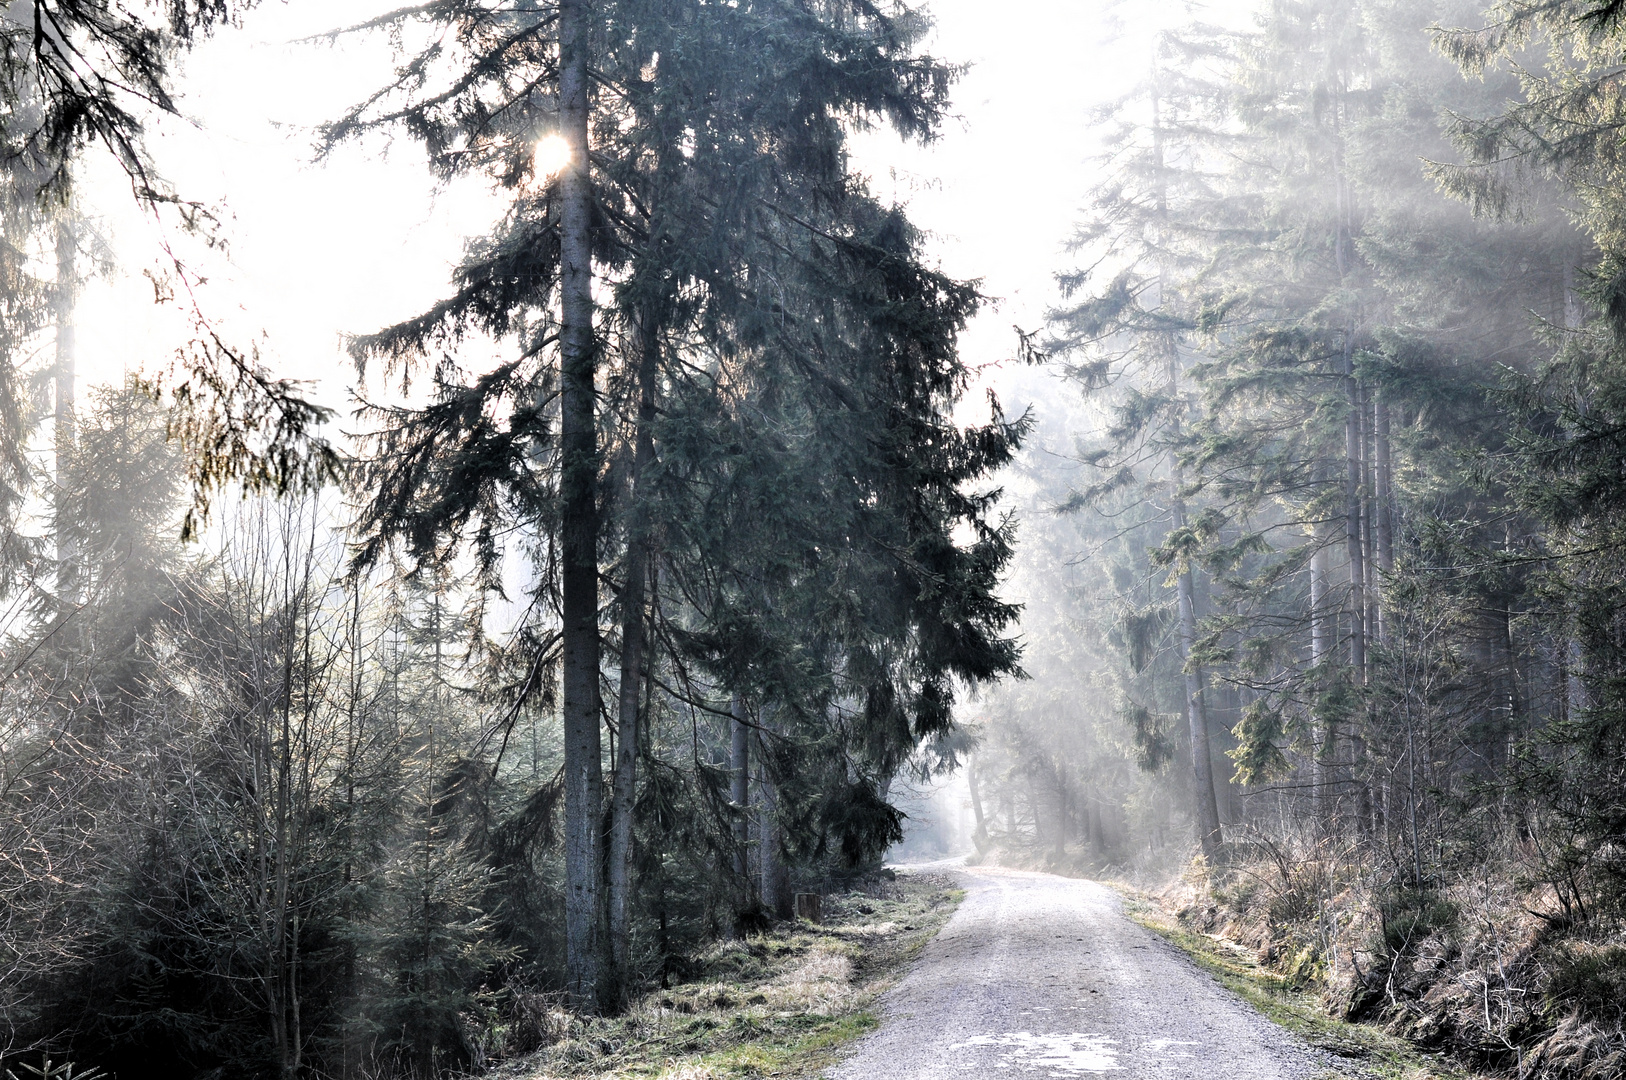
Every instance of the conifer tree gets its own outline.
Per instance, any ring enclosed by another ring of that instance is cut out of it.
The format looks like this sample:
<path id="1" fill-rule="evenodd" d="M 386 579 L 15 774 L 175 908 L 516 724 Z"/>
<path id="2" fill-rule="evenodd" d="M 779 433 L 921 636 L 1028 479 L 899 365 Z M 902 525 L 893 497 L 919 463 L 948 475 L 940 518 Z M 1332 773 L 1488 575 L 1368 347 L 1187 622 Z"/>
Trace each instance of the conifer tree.
<path id="1" fill-rule="evenodd" d="M 1483 485 L 1434 451 L 1439 444 L 1499 447 L 1500 435 L 1483 425 L 1482 402 L 1493 377 L 1472 358 L 1481 341 L 1521 367 L 1542 348 L 1526 313 L 1554 310 L 1547 298 L 1573 238 L 1545 208 L 1517 227 L 1487 228 L 1433 195 L 1417 149 L 1445 152 L 1443 133 L 1421 102 L 1447 101 L 1467 112 L 1506 89 L 1463 84 L 1408 27 L 1415 13 L 1397 7 L 1302 4 L 1273 7 L 1253 33 L 1231 35 L 1200 27 L 1163 39 L 1179 70 L 1153 82 L 1160 108 L 1120 106 L 1128 138 L 1080 240 L 1099 261 L 1092 279 L 1063 279 L 1089 298 L 1057 316 L 1061 344 L 1088 351 L 1075 370 L 1097 387 L 1134 374 L 1130 361 L 1166 337 L 1190 352 L 1194 419 L 1178 445 L 1148 437 L 1164 416 L 1167 375 L 1149 371 L 1119 391 L 1118 452 L 1094 459 L 1104 475 L 1079 500 L 1115 497 L 1149 447 L 1169 446 L 1192 478 L 1186 489 L 1205 504 L 1187 530 L 1171 529 L 1160 560 L 1201 566 L 1220 589 L 1194 651 L 1223 676 L 1236 718 L 1238 779 L 1255 785 L 1299 765 L 1322 820 L 1371 830 L 1384 810 L 1371 741 L 1394 746 L 1384 648 L 1412 649 L 1389 638 L 1388 591 L 1421 537 L 1451 534 L 1470 546 L 1492 541 L 1466 522 L 1497 519 L 1507 489 Z M 1515 579 L 1410 579 L 1404 596 L 1419 586 L 1462 610 L 1510 610 Z M 1475 706 L 1485 718 L 1461 735 L 1470 754 L 1496 743 L 1490 720 L 1511 676 L 1496 674 Z M 1473 634 L 1487 659 L 1508 652 L 1488 622 Z M 1395 450 L 1391 414 L 1397 407 L 1410 426 Z M 1511 251 L 1543 271 L 1509 273 Z M 1403 505 L 1427 509 L 1402 522 Z"/>
<path id="2" fill-rule="evenodd" d="M 1495 5 L 1488 24 L 1475 29 L 1436 29 L 1435 44 L 1474 77 L 1516 77 L 1519 91 L 1500 109 L 1456 117 L 1451 130 L 1462 158 L 1432 170 L 1443 188 L 1490 222 L 1526 218 L 1542 210 L 1556 184 L 1567 196 L 1588 242 L 1569 241 L 1554 253 L 1562 282 L 1549 318 L 1557 344 L 1549 363 L 1508 373 L 1503 398 L 1519 422 L 1514 437 L 1495 459 L 1511 481 L 1513 504 L 1539 521 L 1542 574 L 1534 586 L 1550 607 L 1549 631 L 1564 644 L 1566 687 L 1560 721 L 1549 726 L 1525 761 L 1530 788 L 1564 822 L 1567 839 L 1548 855 L 1546 869 L 1567 906 L 1585 909 L 1588 891 L 1596 905 L 1616 912 L 1623 873 L 1609 851 L 1626 832 L 1626 815 L 1612 795 L 1626 761 L 1618 673 L 1622 668 L 1618 629 L 1620 462 L 1623 426 L 1618 402 L 1626 324 L 1621 300 L 1626 264 L 1626 206 L 1620 199 L 1622 164 L 1616 129 L 1622 106 L 1612 80 L 1626 46 L 1619 3 L 1604 1 L 1543 4 L 1512 2 Z"/>
<path id="3" fill-rule="evenodd" d="M 774 667 L 751 656 L 748 633 L 765 597 L 750 562 L 770 555 L 738 536 L 680 535 L 692 497 L 644 496 L 646 476 L 688 474 L 690 491 L 722 491 L 765 451 L 816 493 L 821 467 L 846 485 L 821 493 L 802 513 L 845 499 L 842 522 L 867 500 L 890 549 L 861 552 L 867 570 L 897 582 L 877 597 L 869 630 L 885 649 L 817 646 L 811 663 L 841 661 L 876 771 L 894 772 L 911 742 L 950 726 L 951 673 L 987 679 L 1014 665 L 1014 647 L 996 635 L 1013 614 L 991 595 L 1009 540 L 995 525 L 982 526 L 970 552 L 949 540 L 957 523 L 982 523 L 991 502 L 964 490 L 1001 462 L 1018 430 L 1005 422 L 962 434 L 944 419 L 965 381 L 952 341 L 975 302 L 975 291 L 924 269 L 906 221 L 874 204 L 845 169 L 843 124 L 849 113 L 891 123 L 908 135 L 928 135 L 944 107 L 948 69 L 914 53 L 919 16 L 858 7 L 596 4 L 503 16 L 460 1 L 397 15 L 451 29 L 461 52 L 443 69 L 437 52 L 330 130 L 332 140 L 401 121 L 424 138 L 435 166 L 448 174 L 486 169 L 515 189 L 514 212 L 460 270 L 457 295 L 423 317 L 358 342 L 358 355 L 408 365 L 471 334 L 519 335 L 520 356 L 476 377 L 440 367 L 435 405 L 390 415 L 370 474 L 364 561 L 401 536 L 418 559 L 442 559 L 467 534 L 490 575 L 498 565 L 492 537 L 510 520 L 523 522 L 560 552 L 559 576 L 539 574 L 539 595 L 558 606 L 565 677 L 567 835 L 580 838 L 572 864 L 570 974 L 575 998 L 586 1007 L 609 1006 L 621 995 L 600 956 L 606 934 L 596 888 L 599 773 L 598 588 L 601 564 L 621 566 L 623 679 L 636 672 L 641 557 L 615 556 L 658 538 L 659 580 L 688 593 L 682 648 L 705 662 L 711 692 L 745 692 Z M 609 911 L 622 919 L 637 724 L 623 714 Z M 792 462 L 742 407 L 756 395 L 783 396 L 812 456 Z M 797 587 L 809 592 L 863 533 L 817 529 L 834 547 L 805 546 Z M 554 178 L 535 176 L 531 147 L 553 131 L 564 132 L 574 162 Z M 585 324 L 577 268 L 610 286 L 587 353 L 576 336 Z M 581 18 L 592 80 L 585 120 L 570 102 L 576 19 Z M 576 246 L 578 178 L 589 183 L 592 268 Z M 791 688 L 803 715 L 823 719 L 830 678 Z M 897 822 L 882 813 L 880 832 L 855 820 L 843 846 L 862 851 Z M 592 460 L 631 469 L 630 488 L 611 484 Z M 571 395 L 601 385 L 606 405 L 595 421 L 590 397 Z M 579 592 L 567 606 L 565 579 L 580 570 Z M 625 517 L 611 499 L 631 490 L 634 502 Z M 445 96 L 430 89 L 438 76 L 453 80 Z M 865 777 L 870 808 L 879 786 Z"/>
<path id="4" fill-rule="evenodd" d="M 143 138 L 154 115 L 180 115 L 173 91 L 177 56 L 218 29 L 235 24 L 255 0 L 145 0 L 134 5 L 100 0 L 30 0 L 9 5 L 0 17 L 0 170 L 7 182 L 4 212 L 13 249 L 50 248 L 67 273 L 57 288 L 58 322 L 71 307 L 75 162 L 88 153 L 105 153 L 126 173 L 136 201 L 155 215 L 174 209 L 183 228 L 211 232 L 218 223 L 209 208 L 172 189 L 155 167 Z M 298 382 L 271 376 L 254 353 L 227 343 L 201 310 L 193 310 L 194 336 L 177 351 L 179 377 L 169 387 L 177 411 L 173 433 L 191 444 L 190 473 L 199 510 L 206 510 L 211 492 L 235 483 L 276 492 L 328 482 L 337 474 L 338 456 L 318 432 L 328 413 L 306 398 Z M 3 455 L 15 454 L 27 434 L 7 410 Z M 29 333 L 28 315 L 13 307 L 5 334 L 22 337 Z M 193 271 L 166 249 L 171 276 L 190 288 Z M 16 377 L 0 371 L 0 391 Z M 60 337 L 71 355 L 72 331 Z M 20 282 L 8 277 L 8 293 Z"/>

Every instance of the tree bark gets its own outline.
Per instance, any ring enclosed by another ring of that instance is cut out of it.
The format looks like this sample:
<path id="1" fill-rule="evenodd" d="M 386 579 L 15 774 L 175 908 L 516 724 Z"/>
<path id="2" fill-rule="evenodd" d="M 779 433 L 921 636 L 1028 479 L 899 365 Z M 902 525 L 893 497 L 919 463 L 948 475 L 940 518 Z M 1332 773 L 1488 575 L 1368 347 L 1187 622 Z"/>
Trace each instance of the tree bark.
<path id="1" fill-rule="evenodd" d="M 1055 854 L 1058 860 L 1065 856 L 1067 836 L 1070 830 L 1071 818 L 1070 793 L 1061 767 L 1053 767 L 1056 784 L 1057 805 L 1056 824 L 1056 831 L 1053 838 Z"/>
<path id="2" fill-rule="evenodd" d="M 743 702 L 736 692 L 731 703 L 731 739 L 730 752 L 731 798 L 735 815 L 733 823 L 734 853 L 733 860 L 736 880 L 749 893 L 748 855 L 750 794 L 749 789 L 749 747 L 750 727 L 746 724 Z M 748 906 L 748 897 L 742 897 L 742 906 Z"/>
<path id="3" fill-rule="evenodd" d="M 1380 616 L 1377 582 L 1375 472 L 1375 451 L 1376 439 L 1374 402 L 1375 394 L 1371 389 L 1362 387 L 1360 393 L 1361 415 L 1362 531 L 1365 609 L 1365 637 L 1368 647 L 1368 666 L 1373 663 L 1371 644 L 1378 639 Z M 1366 681 L 1371 682 L 1372 673 L 1369 669 Z"/>
<path id="4" fill-rule="evenodd" d="M 622 636 L 617 728 L 618 741 L 613 772 L 609 861 L 607 873 L 610 952 L 615 1008 L 625 1006 L 630 989 L 630 921 L 637 772 L 640 723 L 639 703 L 645 647 L 647 568 L 650 553 L 647 478 L 654 459 L 652 426 L 655 418 L 655 382 L 659 368 L 658 343 L 654 328 L 645 323 L 639 327 L 638 409 L 627 542 L 625 579 L 621 594 Z"/>
<path id="5" fill-rule="evenodd" d="M 1363 474 L 1360 393 L 1352 368 L 1352 338 L 1346 338 L 1343 359 L 1343 374 L 1349 411 L 1346 420 L 1346 504 L 1345 513 L 1347 558 L 1349 564 L 1350 660 L 1356 682 L 1364 683 L 1366 674 L 1365 607 L 1365 563 L 1362 539 L 1362 515 L 1361 498 Z"/>
<path id="6" fill-rule="evenodd" d="M 1042 829 L 1042 816 L 1034 772 L 1031 768 L 1026 774 L 1026 788 L 1033 829 L 1033 844 L 1035 851 L 1042 848 L 1044 843 L 1044 835 Z"/>
<path id="7" fill-rule="evenodd" d="M 967 764 L 967 780 L 974 817 L 973 843 L 978 855 L 985 853 L 988 842 L 988 831 L 978 783 L 975 759 L 971 758 Z"/>
<path id="8" fill-rule="evenodd" d="M 770 727 L 765 709 L 758 735 L 758 769 L 761 798 L 759 835 L 760 857 L 760 892 L 763 906 L 774 919 L 784 920 L 794 916 L 793 897 L 789 887 L 789 872 L 783 857 L 781 828 L 778 816 L 778 790 L 771 763 Z"/>
<path id="9" fill-rule="evenodd" d="M 1199 846 L 1211 863 L 1217 856 L 1221 837 L 1213 775 L 1210 744 L 1201 668 L 1190 663 L 1190 656 L 1195 640 L 1195 604 L 1193 578 L 1189 566 L 1180 574 L 1178 583 L 1181 656 L 1186 668 L 1187 713 L 1192 753 L 1195 818 Z M 1178 339 L 1171 332 L 1158 335 L 1166 369 L 1167 393 L 1175 413 L 1171 425 L 1172 440 L 1178 444 L 1182 430 L 1179 401 L 1180 364 Z M 1164 157 L 1160 101 L 1154 89 L 1151 99 L 1154 164 L 1158 177 L 1156 192 L 1156 214 L 1161 228 L 1167 215 L 1167 195 L 1163 179 Z M 1181 491 L 1183 484 L 1183 473 L 1177 461 L 1172 465 L 1173 501 L 1173 530 L 1179 532 L 1186 528 L 1186 509 Z M 1154 306 L 1160 310 L 1166 305 L 1164 268 L 1159 265 Z"/>
<path id="10" fill-rule="evenodd" d="M 1315 548 L 1310 562 L 1311 662 L 1313 668 L 1320 669 L 1327 661 L 1334 637 L 1328 610 L 1328 557 L 1321 526 L 1317 524 L 1313 532 Z M 1320 721 L 1319 710 L 1313 710 L 1316 720 L 1313 727 L 1312 796 L 1319 815 L 1324 819 L 1329 812 L 1330 778 L 1329 765 L 1333 733 Z"/>
<path id="11" fill-rule="evenodd" d="M 1565 714 L 1567 719 L 1577 719 L 1590 705 L 1589 693 L 1583 678 L 1585 659 L 1576 621 L 1572 614 L 1570 621 L 1570 633 L 1565 642 L 1563 664 L 1565 691 Z M 1575 282 L 1576 260 L 1566 258 L 1563 269 L 1564 321 L 1566 330 L 1572 332 L 1580 330 L 1584 320 L 1584 308 Z"/>
<path id="12" fill-rule="evenodd" d="M 57 273 L 54 317 L 56 322 L 53 436 L 55 456 L 55 476 L 54 507 L 57 519 L 55 537 L 59 594 L 66 604 L 77 603 L 78 585 L 75 565 L 78 554 L 73 538 L 64 527 L 68 511 L 65 466 L 71 458 L 76 444 L 75 400 L 76 388 L 76 309 L 79 285 L 76 267 L 78 236 L 74 207 L 70 200 L 58 221 L 55 242 Z"/>
<path id="13" fill-rule="evenodd" d="M 564 730 L 567 984 L 573 1004 L 589 1012 L 602 1006 L 604 915 L 601 893 L 602 768 L 597 544 L 599 528 L 596 500 L 595 348 L 593 323 L 588 64 L 590 9 L 589 0 L 561 0 L 559 12 L 561 134 L 569 148 L 569 160 L 560 172 L 561 410 L 561 500 L 562 718 Z"/>
<path id="14" fill-rule="evenodd" d="M 1356 684 L 1365 686 L 1370 680 L 1367 640 L 1367 627 L 1370 611 L 1366 578 L 1367 530 L 1365 526 L 1364 497 L 1366 473 L 1363 395 L 1353 373 L 1352 330 L 1344 346 L 1344 372 L 1350 410 L 1346 423 L 1346 520 L 1350 579 L 1351 669 Z M 1371 798 L 1365 775 L 1366 747 L 1358 714 L 1349 730 L 1350 766 L 1348 781 L 1354 785 L 1356 823 L 1362 833 L 1370 830 Z"/>
<path id="15" fill-rule="evenodd" d="M 1201 666 L 1192 662 L 1196 631 L 1196 606 L 1193 575 L 1187 559 L 1177 579 L 1180 655 L 1185 669 L 1186 709 L 1192 756 L 1194 815 L 1198 841 L 1203 854 L 1211 863 L 1217 858 L 1222 838 L 1213 772 L 1211 744 L 1204 690 L 1204 678 Z M 1174 494 L 1171 501 L 1172 531 L 1177 534 L 1185 532 L 1188 524 L 1186 506 L 1183 497 L 1183 472 L 1177 460 L 1172 466 L 1171 477 Z M 1168 393 L 1171 401 L 1179 401 L 1179 365 L 1178 344 L 1170 337 L 1165 343 Z M 1171 435 L 1176 442 L 1181 437 L 1182 425 L 1178 412 L 1171 424 Z"/>
<path id="16" fill-rule="evenodd" d="M 1201 667 L 1190 661 L 1195 639 L 1195 604 L 1192 574 L 1189 568 L 1180 573 L 1178 585 L 1181 653 L 1186 669 L 1185 675 L 1188 719 L 1191 741 L 1195 814 L 1199 845 L 1204 856 L 1212 863 L 1218 856 L 1221 836 L 1213 774 L 1210 741 Z M 1176 499 L 1176 528 L 1185 528 L 1185 517 L 1183 500 Z"/>
<path id="17" fill-rule="evenodd" d="M 1381 575 L 1387 575 L 1393 572 L 1392 472 L 1390 437 L 1390 412 L 1380 387 L 1374 394 L 1373 412 L 1374 418 L 1374 488 L 1377 566 Z M 1387 620 L 1380 597 L 1378 605 L 1378 640 L 1386 643 L 1388 636 Z"/>

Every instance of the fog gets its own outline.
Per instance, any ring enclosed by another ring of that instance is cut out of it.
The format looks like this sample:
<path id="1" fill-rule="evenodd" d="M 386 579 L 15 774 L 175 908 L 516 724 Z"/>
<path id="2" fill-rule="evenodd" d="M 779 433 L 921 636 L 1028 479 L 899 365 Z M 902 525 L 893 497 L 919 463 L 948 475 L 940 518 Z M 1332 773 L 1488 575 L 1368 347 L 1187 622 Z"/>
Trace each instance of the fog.
<path id="1" fill-rule="evenodd" d="M 1489 1070 L 1540 1080 L 1609 1075 L 1626 1053 L 1623 674 L 1626 172 L 1618 148 L 1626 26 L 1618 0 L 1230 0 L 1215 4 L 809 0 L 488 0 L 33 4 L 0 8 L 0 810 L 0 1071 L 40 1077 L 736 1076 L 824 1067 L 972 883 L 1022 873 L 1103 882 L 1182 946 L 1224 940 L 1266 992 Z"/>

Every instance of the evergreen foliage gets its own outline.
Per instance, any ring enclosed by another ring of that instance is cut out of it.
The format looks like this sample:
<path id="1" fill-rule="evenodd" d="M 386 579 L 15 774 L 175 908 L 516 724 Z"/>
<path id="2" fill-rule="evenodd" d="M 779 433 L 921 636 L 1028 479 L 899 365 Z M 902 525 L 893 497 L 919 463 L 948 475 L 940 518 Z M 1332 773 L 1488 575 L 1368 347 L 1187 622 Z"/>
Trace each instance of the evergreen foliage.
<path id="1" fill-rule="evenodd" d="M 964 773 L 978 856 L 1087 871 L 1183 870 L 1205 928 L 1241 931 L 1286 978 L 1330 987 L 1337 1005 L 1530 1077 L 1609 1076 L 1626 1052 L 1618 1002 L 1626 928 L 1626 638 L 1620 613 L 1626 437 L 1626 213 L 1618 138 L 1623 6 L 1610 0 L 1506 0 L 1484 17 L 1469 0 L 1277 0 L 1244 29 L 1195 24 L 1160 34 L 1147 76 L 1099 114 L 1105 152 L 1046 331 L 1020 337 L 1033 414 L 973 402 L 958 339 L 988 298 L 934 266 L 927 237 L 851 168 L 849 139 L 872 126 L 929 143 L 949 117 L 956 67 L 925 52 L 926 11 L 854 0 L 428 0 L 345 30 L 397 49 L 396 76 L 323 130 L 323 148 L 406 136 L 441 181 L 480 178 L 508 205 L 466 251 L 439 303 L 350 343 L 367 392 L 353 461 L 314 440 L 327 413 L 200 321 L 167 401 L 137 382 L 72 398 L 71 307 L 80 279 L 71 175 L 93 143 L 111 149 L 149 204 L 189 207 L 152 177 L 141 128 L 170 98 L 177 51 L 251 6 L 212 0 L 130 6 L 37 0 L 0 32 L 0 598 L 0 1067 L 118 1076 L 439 1077 L 470 1074 L 558 1039 L 570 1011 L 610 1013 L 686 974 L 712 944 L 790 918 L 792 894 L 873 867 L 904 834 L 901 788 Z M 47 387 L 56 393 L 49 478 L 36 455 Z M 206 531 L 197 510 L 226 488 L 246 498 Z M 54 333 L 57 366 L 30 362 Z"/>
<path id="2" fill-rule="evenodd" d="M 1168 758 L 1202 760 L 1204 740 L 1232 744 L 1214 787 L 1225 845 L 1204 843 L 1217 919 L 1235 919 L 1294 979 L 1313 969 L 1353 1015 L 1381 1009 L 1398 1025 L 1528 1075 L 1607 1075 L 1623 1040 L 1616 1016 L 1583 1003 L 1617 976 L 1601 951 L 1621 933 L 1616 541 L 1620 455 L 1611 408 L 1619 329 L 1610 303 L 1619 250 L 1613 106 L 1621 50 L 1616 5 L 1501 4 L 1485 26 L 1473 5 L 1305 2 L 1262 7 L 1251 31 L 1194 26 L 1162 35 L 1151 76 L 1112 107 L 1106 176 L 1075 239 L 1082 269 L 1060 276 L 1069 299 L 1052 317 L 1050 350 L 1096 411 L 1076 437 L 1077 480 L 1048 504 L 1077 520 L 1078 588 L 1094 602 L 1071 617 L 1110 652 L 1082 664 L 1118 700 L 1118 741 L 1079 748 L 1076 726 L 1034 723 L 1035 705 L 997 698 L 978 768 L 981 801 L 1010 808 L 1003 845 L 1059 864 L 1154 860 L 1159 825 L 1113 777 L 1134 760 L 1207 838 L 1202 770 L 1169 770 Z M 1481 907 L 1476 932 L 1457 922 L 1474 882 L 1514 878 L 1539 927 L 1522 939 L 1518 973 L 1500 968 L 1507 1008 L 1472 1016 L 1416 941 L 1450 936 L 1463 972 L 1505 956 L 1526 909 Z M 1065 761 L 1064 793 L 1101 776 L 1130 834 L 1104 849 L 1079 814 L 1043 787 Z M 1587 984 L 1539 1010 L 1511 998 L 1548 978 Z M 1181 708 L 1205 699 L 1214 730 L 1189 706 L 1191 732 L 1169 747 Z"/>

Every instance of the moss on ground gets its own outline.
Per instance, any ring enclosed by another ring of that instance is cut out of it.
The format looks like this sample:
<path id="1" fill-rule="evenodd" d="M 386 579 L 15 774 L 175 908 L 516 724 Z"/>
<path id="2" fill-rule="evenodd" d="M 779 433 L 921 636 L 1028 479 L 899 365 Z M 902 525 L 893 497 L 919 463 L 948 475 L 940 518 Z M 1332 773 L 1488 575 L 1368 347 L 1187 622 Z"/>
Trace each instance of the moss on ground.
<path id="1" fill-rule="evenodd" d="M 1316 994 L 1297 987 L 1294 982 L 1261 966 L 1248 950 L 1224 939 L 1189 929 L 1157 904 L 1153 898 L 1127 886 L 1114 885 L 1125 900 L 1125 915 L 1183 950 L 1202 968 L 1272 1021 L 1300 1036 L 1304 1041 L 1341 1059 L 1341 1065 L 1327 1076 L 1380 1078 L 1384 1080 L 1481 1080 L 1481 1074 L 1465 1071 L 1442 1057 L 1421 1051 L 1410 1043 L 1371 1025 L 1346 1022 L 1326 1012 Z"/>
<path id="2" fill-rule="evenodd" d="M 490 1074 L 494 1080 L 646 1078 L 650 1080 L 744 1080 L 748 1078 L 812 1078 L 834 1063 L 848 1044 L 878 1025 L 873 1003 L 946 921 L 965 894 L 947 876 L 906 874 L 857 892 L 825 897 L 825 924 L 795 923 L 743 941 L 719 943 L 701 957 L 697 976 L 690 981 L 644 995 L 625 1015 L 611 1019 L 582 1019 L 559 1010 L 552 1019 L 557 1041 L 535 1053 L 503 1065 Z"/>

